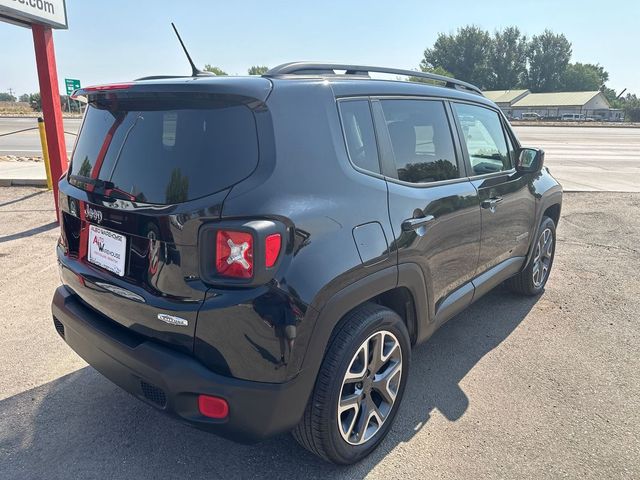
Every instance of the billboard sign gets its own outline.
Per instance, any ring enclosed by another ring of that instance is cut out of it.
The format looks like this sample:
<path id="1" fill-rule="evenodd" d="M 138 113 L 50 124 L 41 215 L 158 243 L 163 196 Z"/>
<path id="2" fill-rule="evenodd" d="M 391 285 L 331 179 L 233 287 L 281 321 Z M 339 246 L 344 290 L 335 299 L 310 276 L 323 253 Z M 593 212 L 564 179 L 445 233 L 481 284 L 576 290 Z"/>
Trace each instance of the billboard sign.
<path id="1" fill-rule="evenodd" d="M 0 0 L 0 21 L 5 21 L 24 26 L 28 26 L 33 23 L 43 24 L 58 29 L 67 29 L 67 21 L 65 0 Z"/>

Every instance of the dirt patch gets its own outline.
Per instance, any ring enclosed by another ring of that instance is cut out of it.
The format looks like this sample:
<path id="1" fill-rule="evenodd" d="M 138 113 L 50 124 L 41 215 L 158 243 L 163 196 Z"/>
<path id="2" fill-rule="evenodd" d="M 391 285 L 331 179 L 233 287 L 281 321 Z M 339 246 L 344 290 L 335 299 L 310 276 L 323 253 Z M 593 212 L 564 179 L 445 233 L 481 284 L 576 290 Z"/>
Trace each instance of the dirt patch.
<path id="1" fill-rule="evenodd" d="M 7 155 L 3 155 L 5 156 L 0 156 L 0 161 L 13 162 L 41 162 L 43 157 L 39 156 L 25 156 Z"/>

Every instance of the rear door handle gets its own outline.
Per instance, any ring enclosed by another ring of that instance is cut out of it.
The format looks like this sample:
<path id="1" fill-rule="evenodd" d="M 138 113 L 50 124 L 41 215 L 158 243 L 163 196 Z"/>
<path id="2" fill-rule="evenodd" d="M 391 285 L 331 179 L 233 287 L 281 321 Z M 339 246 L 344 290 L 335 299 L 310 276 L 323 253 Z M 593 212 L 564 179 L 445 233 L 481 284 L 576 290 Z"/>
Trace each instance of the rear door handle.
<path id="1" fill-rule="evenodd" d="M 494 211 L 497 204 L 503 201 L 503 197 L 499 196 L 496 196 L 489 199 L 485 200 L 481 202 L 481 207 L 487 209 Z"/>
<path id="2" fill-rule="evenodd" d="M 420 217 L 407 219 L 402 222 L 402 231 L 415 231 L 424 226 L 432 222 L 436 218 L 431 215 Z"/>

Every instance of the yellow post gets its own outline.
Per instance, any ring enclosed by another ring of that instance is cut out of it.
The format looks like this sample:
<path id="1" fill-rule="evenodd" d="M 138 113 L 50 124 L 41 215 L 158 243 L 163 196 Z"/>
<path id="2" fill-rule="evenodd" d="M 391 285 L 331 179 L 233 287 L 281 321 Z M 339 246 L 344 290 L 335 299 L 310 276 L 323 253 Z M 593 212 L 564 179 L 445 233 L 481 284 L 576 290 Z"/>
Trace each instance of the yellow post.
<path id="1" fill-rule="evenodd" d="M 53 185 L 52 184 L 51 172 L 49 156 L 46 136 L 44 122 L 43 117 L 37 118 L 43 155 L 43 158 L 45 165 L 47 180 L 47 186 L 50 191 Z"/>

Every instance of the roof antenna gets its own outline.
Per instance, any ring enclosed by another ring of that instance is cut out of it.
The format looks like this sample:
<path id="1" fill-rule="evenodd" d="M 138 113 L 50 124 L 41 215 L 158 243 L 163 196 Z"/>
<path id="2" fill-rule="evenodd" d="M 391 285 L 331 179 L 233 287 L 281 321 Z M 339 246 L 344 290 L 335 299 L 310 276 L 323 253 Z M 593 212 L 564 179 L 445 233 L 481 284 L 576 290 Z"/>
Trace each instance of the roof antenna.
<path id="1" fill-rule="evenodd" d="M 172 21 L 171 25 L 184 51 L 191 66 L 192 70 L 192 77 L 205 76 L 211 76 L 216 74 L 210 72 L 205 72 L 198 69 L 195 65 L 187 50 L 187 49 L 182 40 L 178 32 L 176 27 Z"/>

